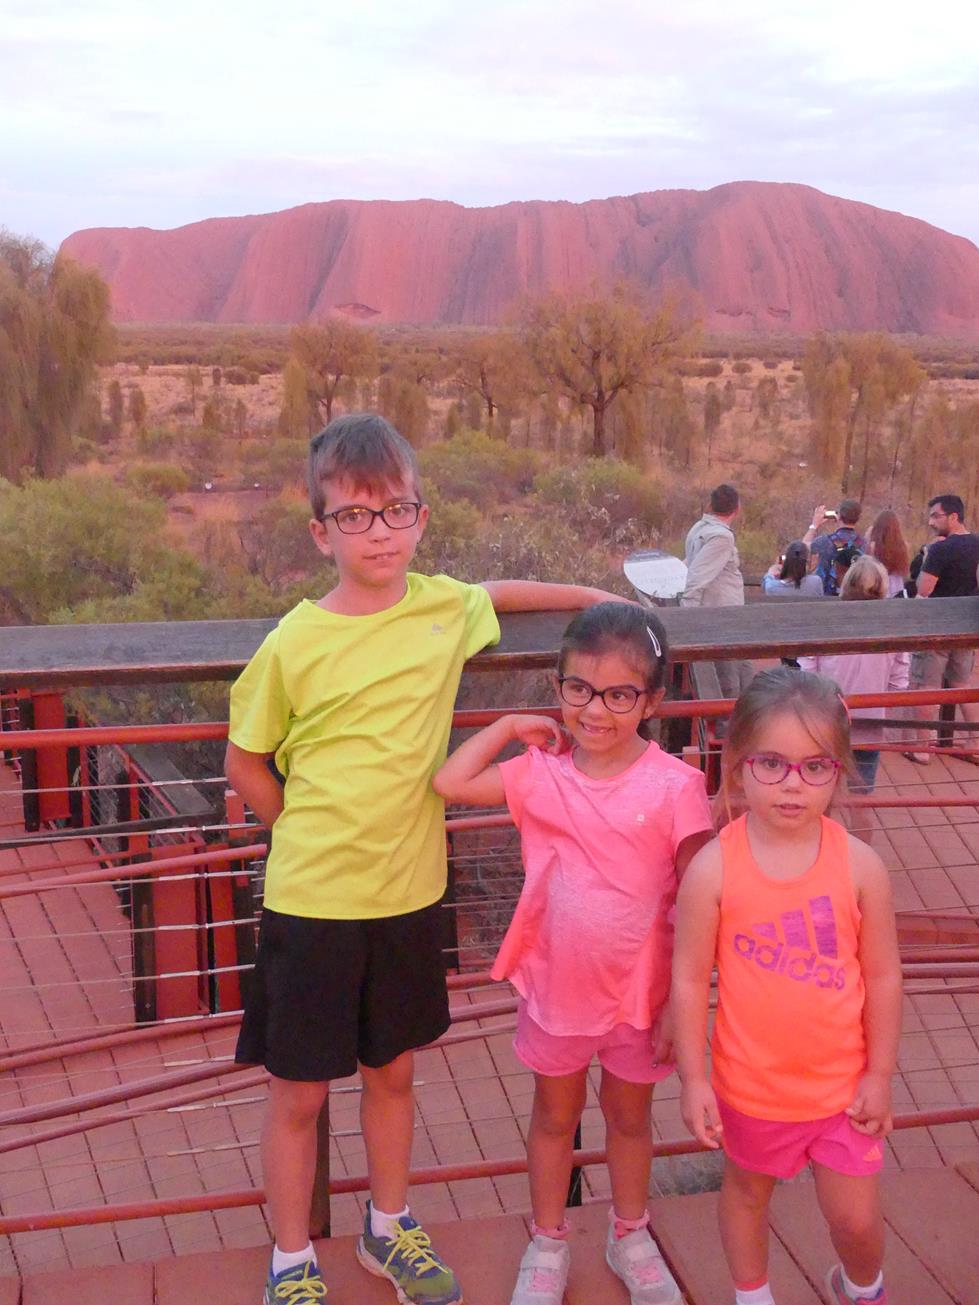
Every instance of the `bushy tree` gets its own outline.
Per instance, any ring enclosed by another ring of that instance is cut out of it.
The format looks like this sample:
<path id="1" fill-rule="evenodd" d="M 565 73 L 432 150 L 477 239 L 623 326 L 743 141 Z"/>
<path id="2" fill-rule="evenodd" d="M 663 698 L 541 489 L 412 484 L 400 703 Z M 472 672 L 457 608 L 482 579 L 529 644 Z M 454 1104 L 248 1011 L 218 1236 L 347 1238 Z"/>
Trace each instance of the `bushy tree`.
<path id="1" fill-rule="evenodd" d="M 499 330 L 460 338 L 453 342 L 451 349 L 451 376 L 456 387 L 463 395 L 471 397 L 475 410 L 486 417 L 486 429 L 492 432 L 498 411 L 502 408 L 515 409 L 530 386 L 526 355 L 517 337 L 511 331 Z"/>
<path id="2" fill-rule="evenodd" d="M 813 449 L 817 466 L 826 474 L 839 475 L 842 494 L 852 491 L 859 474 L 859 497 L 865 496 L 873 458 L 879 447 L 883 420 L 900 400 L 918 395 L 926 377 L 910 350 L 882 333 L 831 335 L 819 334 L 808 341 L 802 367 L 813 425 Z"/>
<path id="3" fill-rule="evenodd" d="M 346 381 L 376 376 L 378 370 L 379 356 L 377 339 L 373 332 L 340 319 L 333 319 L 320 324 L 306 324 L 293 329 L 289 336 L 290 356 L 303 370 L 310 407 L 327 423 L 332 419 L 334 406 L 340 387 Z"/>
<path id="4" fill-rule="evenodd" d="M 607 413 L 620 394 L 662 382 L 678 359 L 691 351 L 693 340 L 693 324 L 673 300 L 651 305 L 637 289 L 623 284 L 606 293 L 595 289 L 583 295 L 565 296 L 556 293 L 525 303 L 519 317 L 522 343 L 544 386 L 550 388 L 574 404 L 592 411 L 592 455 L 601 457 L 609 451 L 606 437 Z"/>
<path id="5" fill-rule="evenodd" d="M 71 474 L 56 480 L 31 480 L 22 487 L 0 487 L 0 554 L 4 559 L 0 585 L 8 605 L 26 620 L 39 623 L 54 619 L 68 619 L 82 604 L 105 604 L 105 614 L 92 620 L 186 619 L 204 614 L 203 598 L 209 585 L 201 566 L 187 553 L 166 544 L 164 504 L 139 497 L 101 476 Z"/>
<path id="6" fill-rule="evenodd" d="M 95 388 L 97 364 L 106 360 L 111 346 L 108 287 L 96 272 L 82 268 L 62 256 L 53 256 L 36 240 L 18 238 L 0 228 L 0 475 L 18 484 L 28 472 L 47 477 L 60 475 L 69 461 L 72 441 Z"/>

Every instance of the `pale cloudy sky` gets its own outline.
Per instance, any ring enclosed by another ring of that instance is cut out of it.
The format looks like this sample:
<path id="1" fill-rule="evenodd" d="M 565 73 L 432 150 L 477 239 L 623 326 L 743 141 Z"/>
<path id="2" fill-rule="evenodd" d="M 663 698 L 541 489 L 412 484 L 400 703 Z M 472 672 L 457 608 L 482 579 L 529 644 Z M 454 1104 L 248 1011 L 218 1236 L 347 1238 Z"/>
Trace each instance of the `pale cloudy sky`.
<path id="1" fill-rule="evenodd" d="M 672 187 L 706 188 L 740 178 L 802 182 L 831 193 L 908 213 L 979 242 L 979 24 L 975 0 L 891 1 L 869 0 L 431 0 L 161 0 L 0 0 L 0 226 L 56 244 L 74 229 L 91 226 L 174 226 L 211 216 L 264 212 L 331 198 L 440 198 L 477 206 L 530 198 L 579 200 Z"/>

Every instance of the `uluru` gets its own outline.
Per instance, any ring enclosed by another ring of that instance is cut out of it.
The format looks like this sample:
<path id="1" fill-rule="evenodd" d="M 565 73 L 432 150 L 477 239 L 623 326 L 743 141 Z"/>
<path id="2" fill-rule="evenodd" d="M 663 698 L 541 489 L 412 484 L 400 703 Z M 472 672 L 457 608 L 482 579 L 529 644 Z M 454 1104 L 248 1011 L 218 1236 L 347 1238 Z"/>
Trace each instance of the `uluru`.
<path id="1" fill-rule="evenodd" d="M 486 325 L 499 323 L 521 294 L 575 289 L 627 279 L 661 293 L 685 285 L 699 295 L 706 329 L 725 332 L 872 330 L 972 338 L 979 336 L 979 249 L 968 240 L 902 214 L 831 196 L 801 184 L 749 182 L 728 183 L 706 190 L 662 190 L 587 202 L 529 201 L 475 209 L 444 201 L 330 200 L 263 215 L 209 219 L 171 230 L 99 228 L 75 232 L 61 246 L 66 254 L 101 271 L 111 288 L 114 318 L 121 322 L 292 323 L 352 310 L 362 320 L 405 323 Z"/>

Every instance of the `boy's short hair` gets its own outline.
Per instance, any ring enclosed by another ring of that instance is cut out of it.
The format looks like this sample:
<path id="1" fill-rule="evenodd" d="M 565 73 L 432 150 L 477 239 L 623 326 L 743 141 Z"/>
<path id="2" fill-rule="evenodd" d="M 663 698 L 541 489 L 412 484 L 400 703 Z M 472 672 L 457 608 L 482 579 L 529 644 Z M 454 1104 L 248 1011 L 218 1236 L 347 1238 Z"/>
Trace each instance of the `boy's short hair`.
<path id="1" fill-rule="evenodd" d="M 843 499 L 840 503 L 838 512 L 841 523 L 852 527 L 856 525 L 862 512 L 862 505 L 858 500 L 852 499 Z"/>
<path id="2" fill-rule="evenodd" d="M 414 493 L 421 499 L 420 475 L 416 456 L 411 446 L 386 419 L 375 413 L 355 413 L 336 418 L 310 440 L 308 463 L 308 488 L 313 515 L 321 520 L 326 506 L 325 485 L 326 481 L 342 479 L 351 483 L 355 490 L 369 492 L 406 483 L 411 485 Z"/>
<path id="3" fill-rule="evenodd" d="M 710 513 L 721 516 L 728 516 L 732 514 L 738 509 L 740 500 L 737 490 L 731 485 L 727 483 L 722 483 L 713 489 L 710 494 Z"/>

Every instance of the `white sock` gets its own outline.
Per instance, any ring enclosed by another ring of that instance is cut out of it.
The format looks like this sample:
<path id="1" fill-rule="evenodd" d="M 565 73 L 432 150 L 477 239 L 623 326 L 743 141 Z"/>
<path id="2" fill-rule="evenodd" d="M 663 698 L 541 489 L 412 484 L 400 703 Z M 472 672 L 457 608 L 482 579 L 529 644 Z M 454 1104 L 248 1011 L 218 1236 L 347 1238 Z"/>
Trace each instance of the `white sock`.
<path id="1" fill-rule="evenodd" d="M 774 1298 L 771 1292 L 770 1285 L 767 1281 L 760 1287 L 749 1290 L 736 1289 L 735 1305 L 775 1305 Z"/>
<path id="2" fill-rule="evenodd" d="M 409 1214 L 409 1209 L 407 1205 L 400 1211 L 396 1213 L 387 1213 L 380 1211 L 371 1201 L 370 1210 L 371 1233 L 375 1237 L 382 1237 L 390 1240 L 396 1235 L 398 1222 L 400 1218 Z"/>
<path id="3" fill-rule="evenodd" d="M 316 1263 L 316 1254 L 311 1241 L 304 1249 L 296 1252 L 282 1252 L 277 1245 L 273 1247 L 272 1260 L 272 1275 L 277 1275 L 287 1269 L 293 1268 L 308 1261 Z"/>
<path id="4" fill-rule="evenodd" d="M 855 1300 L 870 1299 L 877 1294 L 883 1283 L 883 1275 L 881 1270 L 871 1284 L 862 1286 L 853 1283 L 848 1277 L 841 1265 L 841 1275 L 844 1288 L 848 1295 Z"/>

